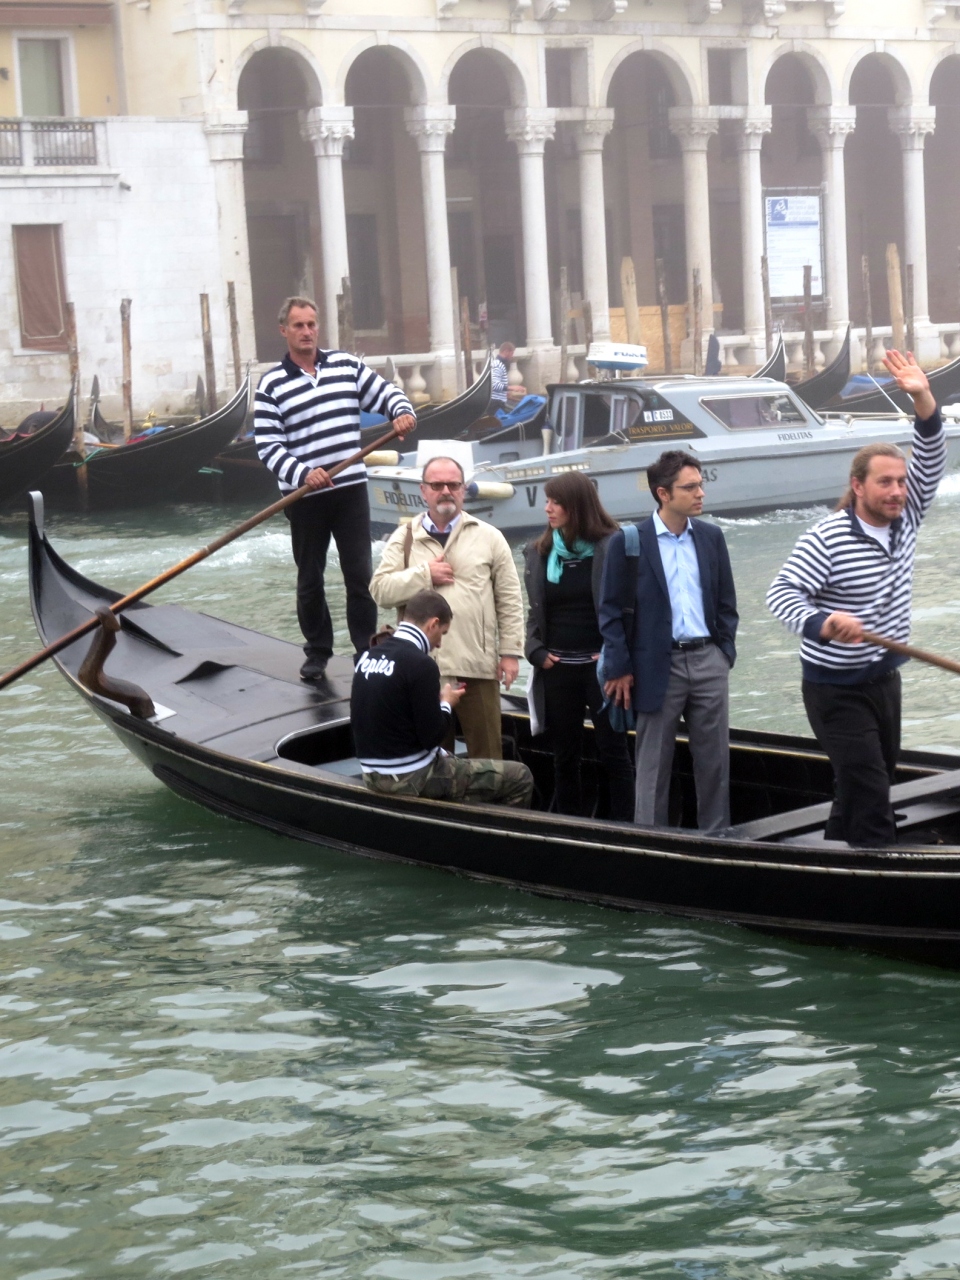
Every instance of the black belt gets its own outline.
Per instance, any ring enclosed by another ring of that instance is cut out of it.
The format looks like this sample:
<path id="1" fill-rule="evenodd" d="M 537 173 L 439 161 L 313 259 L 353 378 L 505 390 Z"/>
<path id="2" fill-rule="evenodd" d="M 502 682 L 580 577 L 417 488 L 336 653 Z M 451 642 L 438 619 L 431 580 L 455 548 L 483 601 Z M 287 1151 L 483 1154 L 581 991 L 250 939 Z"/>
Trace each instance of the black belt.
<path id="1" fill-rule="evenodd" d="M 698 650 L 714 643 L 711 637 L 700 637 L 698 638 L 672 641 L 672 649 L 682 651 Z"/>

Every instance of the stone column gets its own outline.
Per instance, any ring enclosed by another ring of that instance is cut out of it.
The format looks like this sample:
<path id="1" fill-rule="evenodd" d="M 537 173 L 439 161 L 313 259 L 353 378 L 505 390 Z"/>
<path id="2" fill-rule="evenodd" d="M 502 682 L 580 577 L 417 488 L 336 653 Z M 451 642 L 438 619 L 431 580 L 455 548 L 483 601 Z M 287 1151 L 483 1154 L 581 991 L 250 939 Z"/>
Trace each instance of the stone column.
<path id="1" fill-rule="evenodd" d="M 416 141 L 420 154 L 431 351 L 438 353 L 444 392 L 453 395 L 456 388 L 454 317 L 450 288 L 451 265 L 447 208 L 445 165 L 445 145 L 456 124 L 456 107 L 444 104 L 432 104 L 405 109 L 406 129 Z"/>
<path id="2" fill-rule="evenodd" d="M 913 265 L 914 296 L 913 318 L 917 346 L 927 358 L 939 356 L 939 339 L 933 353 L 929 313 L 925 200 L 924 147 L 926 137 L 936 128 L 936 114 L 934 106 L 907 106 L 889 108 L 890 128 L 899 136 L 903 158 L 904 243 L 903 266 Z"/>
<path id="3" fill-rule="evenodd" d="M 301 134 L 312 145 L 316 159 L 321 228 L 324 293 L 322 305 L 328 346 L 337 347 L 339 343 L 337 296 L 341 291 L 343 278 L 349 274 L 342 159 L 345 142 L 354 136 L 353 108 L 344 106 L 322 106 L 309 109 L 302 117 Z"/>
<path id="4" fill-rule="evenodd" d="M 583 282 L 585 299 L 591 304 L 593 335 L 596 340 L 609 341 L 610 335 L 607 248 L 603 156 L 604 141 L 614 125 L 614 110 L 609 108 L 590 108 L 587 118 L 574 125 L 576 144 L 578 149 Z"/>
<path id="5" fill-rule="evenodd" d="M 544 150 L 546 141 L 555 136 L 555 111 L 548 109 L 519 108 L 505 111 L 506 135 L 517 147 L 519 157 L 522 221 L 526 323 L 526 347 L 534 349 L 548 349 L 554 346 L 551 318 L 544 177 Z"/>
<path id="6" fill-rule="evenodd" d="M 834 350 L 826 352 L 832 356 L 843 339 L 850 318 L 845 181 L 845 141 L 856 128 L 856 107 L 843 105 L 808 107 L 808 125 L 817 138 L 822 151 L 822 176 L 824 196 L 824 219 L 823 230 L 826 271 L 827 324 L 835 334 Z"/>
<path id="7" fill-rule="evenodd" d="M 702 290 L 701 323 L 704 343 L 714 327 L 712 258 L 710 235 L 709 191 L 707 153 L 710 138 L 718 132 L 719 120 L 710 114 L 710 108 L 696 107 L 670 108 L 670 129 L 678 137 L 682 149 L 685 216 L 685 234 L 691 338 L 693 333 L 693 270 L 699 267 Z"/>
<path id="8" fill-rule="evenodd" d="M 256 359 L 256 352 L 243 168 L 243 139 L 248 126 L 248 112 L 239 110 L 210 112 L 205 117 L 203 126 L 213 167 L 219 218 L 220 263 L 225 295 L 226 282 L 231 280 L 235 283 L 240 352 L 243 361 Z"/>
<path id="9" fill-rule="evenodd" d="M 761 261 L 764 251 L 761 152 L 763 136 L 772 128 L 771 107 L 753 107 L 741 121 L 738 143 L 744 330 L 748 338 L 748 362 L 762 364 L 766 357 L 765 319 Z"/>

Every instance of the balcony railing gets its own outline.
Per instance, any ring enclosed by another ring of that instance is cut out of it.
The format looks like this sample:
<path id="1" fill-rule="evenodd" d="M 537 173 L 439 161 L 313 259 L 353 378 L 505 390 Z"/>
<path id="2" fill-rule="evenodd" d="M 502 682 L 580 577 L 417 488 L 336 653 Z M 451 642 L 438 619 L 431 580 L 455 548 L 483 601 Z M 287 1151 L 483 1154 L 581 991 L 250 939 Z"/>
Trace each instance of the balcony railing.
<path id="1" fill-rule="evenodd" d="M 67 167 L 97 165 L 102 159 L 98 145 L 97 124 L 93 120 L 46 119 L 0 119 L 0 167 Z"/>

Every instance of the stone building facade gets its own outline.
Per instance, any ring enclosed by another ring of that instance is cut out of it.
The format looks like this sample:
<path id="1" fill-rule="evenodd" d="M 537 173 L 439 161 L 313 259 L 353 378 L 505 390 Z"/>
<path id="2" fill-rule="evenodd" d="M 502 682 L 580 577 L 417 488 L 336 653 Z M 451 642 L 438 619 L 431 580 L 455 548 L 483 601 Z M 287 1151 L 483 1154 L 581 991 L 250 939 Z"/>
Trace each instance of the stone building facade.
<path id="1" fill-rule="evenodd" d="M 889 322 L 885 246 L 895 243 L 913 286 L 909 296 L 917 348 L 930 361 L 960 354 L 960 143 L 960 4 L 931 0 L 116 0 L 0 0 L 0 365 L 8 404 L 23 408 L 61 397 L 68 362 L 55 311 L 67 298 L 75 304 L 82 376 L 98 375 L 108 403 L 120 392 L 120 298 L 133 299 L 134 396 L 141 408 L 180 408 L 202 366 L 198 293 L 210 294 L 220 386 L 233 385 L 225 285 L 235 284 L 242 361 L 276 356 L 275 308 L 288 292 L 309 292 L 320 300 L 324 342 L 337 343 L 337 294 L 350 276 L 357 346 L 372 357 L 391 355 L 420 398 L 455 394 L 456 305 L 451 294 L 451 266 L 476 324 L 494 341 L 515 340 L 528 387 L 558 374 L 560 271 L 590 304 L 595 338 L 606 336 L 621 301 L 621 260 L 632 257 L 640 305 L 655 304 L 658 260 L 671 305 L 685 307 L 690 332 L 693 270 L 702 282 L 700 331 L 719 333 L 728 365 L 754 366 L 764 353 L 765 194 L 815 195 L 823 226 L 822 294 L 816 297 L 817 358 L 828 360 L 848 326 L 865 323 L 865 261 L 876 327 Z M 796 298 L 780 300 L 778 316 L 788 327 L 796 321 Z"/>

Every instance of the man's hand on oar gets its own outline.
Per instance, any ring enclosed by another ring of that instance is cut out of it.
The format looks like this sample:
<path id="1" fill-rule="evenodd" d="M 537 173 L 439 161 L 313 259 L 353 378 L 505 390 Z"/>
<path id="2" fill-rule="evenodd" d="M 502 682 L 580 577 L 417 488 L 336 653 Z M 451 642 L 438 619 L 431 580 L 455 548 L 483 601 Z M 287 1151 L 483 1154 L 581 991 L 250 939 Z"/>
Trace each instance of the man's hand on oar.
<path id="1" fill-rule="evenodd" d="M 315 487 L 306 483 L 295 491 L 287 495 L 188 557 L 111 605 L 110 612 L 117 614 L 228 544 L 313 491 Z M 95 629 L 100 625 L 99 619 L 94 616 L 0 677 L 0 689 L 7 687 L 20 677 Z M 393 424 L 389 432 L 324 473 L 330 483 L 334 476 L 360 461 L 369 454 L 383 447 L 401 434 Z"/>

